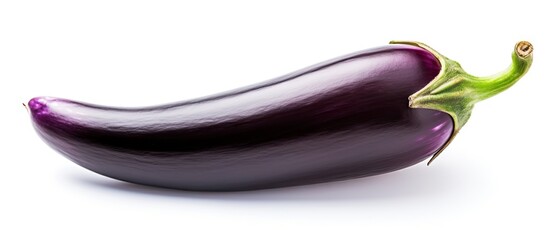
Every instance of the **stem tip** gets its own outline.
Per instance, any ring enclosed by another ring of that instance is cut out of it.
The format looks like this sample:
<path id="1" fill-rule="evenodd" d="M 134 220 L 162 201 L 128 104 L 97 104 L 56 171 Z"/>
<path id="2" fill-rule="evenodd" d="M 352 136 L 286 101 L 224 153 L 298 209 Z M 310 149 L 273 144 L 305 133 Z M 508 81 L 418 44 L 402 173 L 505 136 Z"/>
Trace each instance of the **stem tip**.
<path id="1" fill-rule="evenodd" d="M 533 50 L 533 46 L 530 42 L 526 41 L 519 41 L 515 46 L 515 50 L 518 56 L 522 58 L 526 58 L 530 56 L 532 54 Z"/>

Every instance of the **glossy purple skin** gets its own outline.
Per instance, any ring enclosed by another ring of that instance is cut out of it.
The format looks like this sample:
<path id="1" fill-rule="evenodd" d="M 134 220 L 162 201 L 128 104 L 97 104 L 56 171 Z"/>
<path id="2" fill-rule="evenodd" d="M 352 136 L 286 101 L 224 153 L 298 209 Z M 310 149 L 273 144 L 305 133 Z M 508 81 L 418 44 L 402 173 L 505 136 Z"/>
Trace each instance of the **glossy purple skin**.
<path id="1" fill-rule="evenodd" d="M 237 191 L 291 186 L 362 177 L 394 171 L 417 163 L 432 155 L 448 140 L 453 129 L 453 122 L 448 114 L 433 110 L 408 108 L 408 97 L 429 83 L 440 71 L 440 64 L 432 54 L 420 48 L 406 45 L 391 45 L 354 53 L 315 65 L 281 77 L 251 86 L 204 98 L 155 107 L 125 109 L 99 106 L 62 99 L 43 97 L 32 99 L 29 103 L 35 128 L 47 143 L 76 163 L 92 171 L 112 178 L 135 183 L 177 189 L 207 191 Z"/>

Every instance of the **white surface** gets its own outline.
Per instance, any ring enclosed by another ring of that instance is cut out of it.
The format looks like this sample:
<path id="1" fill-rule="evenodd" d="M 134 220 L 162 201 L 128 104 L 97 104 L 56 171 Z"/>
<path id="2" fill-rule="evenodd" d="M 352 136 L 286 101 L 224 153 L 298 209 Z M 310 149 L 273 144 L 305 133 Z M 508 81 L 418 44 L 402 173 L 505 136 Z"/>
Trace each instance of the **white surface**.
<path id="1" fill-rule="evenodd" d="M 549 158 L 547 152 L 547 94 L 549 90 L 547 12 L 541 1 L 456 1 L 448 2 L 398 1 L 335 1 L 331 4 L 286 2 L 203 1 L 199 4 L 180 1 L 1 1 L 0 8 L 1 149 L 0 186 L 0 239 L 205 239 L 471 239 L 546 239 L 549 210 Z M 477 105 L 472 118 L 454 142 L 430 168 L 423 164 L 382 176 L 343 182 L 293 188 L 243 193 L 199 193 L 165 190 L 126 184 L 97 175 L 74 164 L 52 150 L 38 138 L 21 103 L 35 96 L 48 95 L 114 106 L 144 106 L 197 97 L 265 80 L 327 59 L 358 50 L 383 45 L 393 39 L 418 40 L 427 43 L 447 56 L 458 61 L 471 73 L 481 75 L 496 73 L 510 64 L 510 54 L 516 41 L 529 39 L 535 46 L 535 62 L 528 75 L 506 92 Z"/>

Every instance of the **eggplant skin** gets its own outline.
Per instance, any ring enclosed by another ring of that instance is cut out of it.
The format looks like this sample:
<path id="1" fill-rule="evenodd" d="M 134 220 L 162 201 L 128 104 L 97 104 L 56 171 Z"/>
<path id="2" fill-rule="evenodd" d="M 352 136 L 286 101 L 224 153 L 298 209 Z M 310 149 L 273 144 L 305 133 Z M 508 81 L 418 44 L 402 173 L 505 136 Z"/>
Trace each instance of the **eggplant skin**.
<path id="1" fill-rule="evenodd" d="M 34 127 L 46 143 L 82 167 L 109 177 L 134 183 L 169 188 L 200 191 L 238 191 L 282 187 L 349 179 L 386 173 L 413 165 L 432 155 L 449 139 L 454 127 L 450 115 L 439 111 L 424 109 L 413 109 L 408 106 L 408 97 L 429 83 L 440 72 L 440 63 L 432 54 L 419 47 L 395 44 L 354 53 L 334 59 L 261 83 L 208 97 L 158 106 L 139 108 L 119 108 L 100 106 L 58 98 L 42 97 L 33 98 L 29 103 Z"/>

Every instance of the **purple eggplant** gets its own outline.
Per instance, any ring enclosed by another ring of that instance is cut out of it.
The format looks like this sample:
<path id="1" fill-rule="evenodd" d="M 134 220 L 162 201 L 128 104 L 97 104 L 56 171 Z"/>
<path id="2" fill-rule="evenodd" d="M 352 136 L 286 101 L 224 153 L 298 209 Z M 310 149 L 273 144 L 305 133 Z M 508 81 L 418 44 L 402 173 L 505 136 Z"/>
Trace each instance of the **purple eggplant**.
<path id="1" fill-rule="evenodd" d="M 203 191 L 238 191 L 282 187 L 356 178 L 385 173 L 408 167 L 441 152 L 468 119 L 474 103 L 504 90 L 516 82 L 528 69 L 532 61 L 532 45 L 527 42 L 518 42 L 512 55 L 513 63 L 509 69 L 498 75 L 486 78 L 477 78 L 465 73 L 457 63 L 446 58 L 425 45 L 417 42 L 396 42 L 386 46 L 345 55 L 262 83 L 203 98 L 158 106 L 139 108 L 123 108 L 109 107 L 50 97 L 34 97 L 28 104 L 35 129 L 45 142 L 78 165 L 105 176 L 134 183 L 168 188 Z"/>

